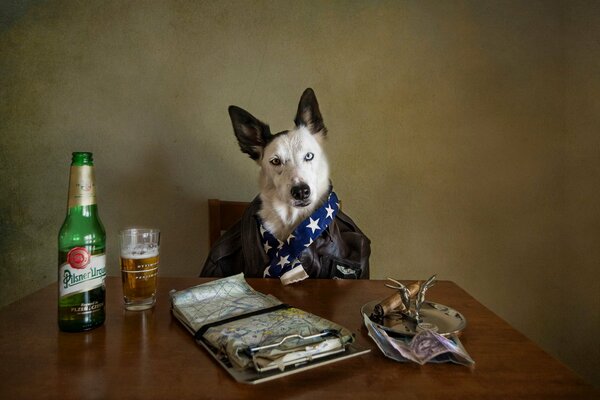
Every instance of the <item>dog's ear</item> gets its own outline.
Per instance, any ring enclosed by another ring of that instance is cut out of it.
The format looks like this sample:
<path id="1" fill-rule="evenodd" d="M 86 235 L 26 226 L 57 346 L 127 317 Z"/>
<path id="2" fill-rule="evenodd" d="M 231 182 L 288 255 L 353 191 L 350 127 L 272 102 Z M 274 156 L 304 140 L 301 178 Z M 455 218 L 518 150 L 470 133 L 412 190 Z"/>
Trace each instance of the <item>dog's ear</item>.
<path id="1" fill-rule="evenodd" d="M 307 88 L 302 95 L 299 104 L 297 113 L 294 121 L 297 127 L 306 126 L 312 134 L 320 134 L 326 136 L 327 130 L 324 125 L 323 119 L 321 115 L 315 93 L 311 88 Z"/>
<path id="2" fill-rule="evenodd" d="M 262 157 L 263 151 L 271 135 L 269 126 L 256 118 L 246 111 L 236 106 L 230 106 L 228 110 L 233 126 L 234 131 L 242 152 L 246 153 L 254 160 L 258 160 Z"/>

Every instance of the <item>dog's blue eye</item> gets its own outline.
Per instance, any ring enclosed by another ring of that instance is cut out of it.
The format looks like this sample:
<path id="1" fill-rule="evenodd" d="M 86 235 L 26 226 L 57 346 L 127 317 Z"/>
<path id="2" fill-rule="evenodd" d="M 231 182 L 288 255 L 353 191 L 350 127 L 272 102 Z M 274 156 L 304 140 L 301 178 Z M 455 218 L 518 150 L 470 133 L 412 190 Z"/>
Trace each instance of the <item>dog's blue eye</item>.
<path id="1" fill-rule="evenodd" d="M 278 158 L 274 158 L 270 160 L 270 163 L 275 166 L 277 166 L 281 165 L 281 160 Z"/>
<path id="2" fill-rule="evenodd" d="M 310 161 L 314 159 L 314 154 L 310 152 L 306 154 L 304 159 L 306 160 L 304 161 Z"/>

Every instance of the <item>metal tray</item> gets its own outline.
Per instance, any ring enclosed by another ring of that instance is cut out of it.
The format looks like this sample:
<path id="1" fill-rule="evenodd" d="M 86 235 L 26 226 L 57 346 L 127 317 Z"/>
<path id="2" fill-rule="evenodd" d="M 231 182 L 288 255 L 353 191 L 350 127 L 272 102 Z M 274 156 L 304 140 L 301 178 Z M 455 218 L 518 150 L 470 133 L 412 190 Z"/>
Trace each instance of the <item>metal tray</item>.
<path id="1" fill-rule="evenodd" d="M 428 301 L 424 301 L 420 313 L 423 321 L 418 325 L 413 321 L 398 312 L 394 312 L 384 317 L 383 324 L 378 321 L 372 321 L 379 327 L 390 333 L 407 336 L 413 336 L 424 328 L 432 329 L 442 336 L 458 335 L 466 326 L 466 320 L 464 316 L 453 308 L 440 304 Z M 380 301 L 372 301 L 365 304 L 361 309 L 361 313 L 370 318 L 374 308 Z"/>
<path id="2" fill-rule="evenodd" d="M 344 351 L 307 362 L 302 362 L 287 366 L 282 370 L 276 369 L 264 372 L 261 372 L 251 368 L 243 370 L 236 370 L 230 363 L 225 355 L 217 352 L 213 349 L 206 345 L 202 340 L 196 342 L 204 347 L 213 358 L 238 382 L 248 384 L 256 384 L 283 377 L 289 375 L 328 364 L 368 353 L 371 350 L 356 346 L 354 343 L 347 345 Z"/>

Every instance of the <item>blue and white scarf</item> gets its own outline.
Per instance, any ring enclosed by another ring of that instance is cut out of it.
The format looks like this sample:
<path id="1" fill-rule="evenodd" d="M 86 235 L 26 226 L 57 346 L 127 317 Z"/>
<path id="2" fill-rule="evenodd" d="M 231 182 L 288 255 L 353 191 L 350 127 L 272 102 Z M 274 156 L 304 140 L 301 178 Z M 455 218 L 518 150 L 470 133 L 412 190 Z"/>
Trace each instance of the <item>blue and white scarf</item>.
<path id="1" fill-rule="evenodd" d="M 314 211 L 312 215 L 300 223 L 284 242 L 279 240 L 265 228 L 259 218 L 259 226 L 263 241 L 264 250 L 270 261 L 264 272 L 264 277 L 280 277 L 294 269 L 303 267 L 298 259 L 300 253 L 310 246 L 316 238 L 321 235 L 335 218 L 339 210 L 339 201 L 335 193 L 331 191 L 327 200 L 321 207 Z M 307 277 L 306 272 L 302 278 L 287 282 L 282 279 L 283 284 L 291 283 Z"/>

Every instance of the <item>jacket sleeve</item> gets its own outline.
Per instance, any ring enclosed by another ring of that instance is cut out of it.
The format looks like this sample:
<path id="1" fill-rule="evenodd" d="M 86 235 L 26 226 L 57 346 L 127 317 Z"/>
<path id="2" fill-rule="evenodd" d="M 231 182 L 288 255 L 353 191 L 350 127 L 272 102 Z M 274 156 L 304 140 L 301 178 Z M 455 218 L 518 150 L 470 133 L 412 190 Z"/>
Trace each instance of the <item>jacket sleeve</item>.
<path id="1" fill-rule="evenodd" d="M 360 229 L 349 216 L 340 211 L 337 215 L 336 220 L 338 224 L 341 236 L 344 243 L 348 244 L 348 254 L 345 256 L 350 260 L 359 264 L 361 269 L 361 273 L 359 279 L 370 279 L 370 269 L 369 260 L 371 252 L 370 240 Z"/>
<path id="2" fill-rule="evenodd" d="M 216 262 L 212 257 L 212 252 L 210 252 L 206 260 L 199 276 L 202 277 L 223 277 L 223 271 L 219 266 L 218 259 Z"/>
<path id="3" fill-rule="evenodd" d="M 254 215 L 257 211 L 260 204 L 258 196 L 245 211 L 242 219 L 237 222 L 226 232 L 219 238 L 210 251 L 200 275 L 202 277 L 222 277 L 234 275 L 243 272 L 246 277 L 263 277 L 264 267 L 268 261 L 267 257 L 264 253 L 260 238 L 259 230 Z"/>
<path id="4" fill-rule="evenodd" d="M 236 266 L 239 268 L 241 251 L 240 232 L 240 222 L 238 222 L 228 231 L 220 237 L 210 250 L 199 277 L 223 277 L 233 275 L 238 272 Z"/>
<path id="5" fill-rule="evenodd" d="M 301 255 L 300 259 L 305 270 L 311 278 L 334 279 L 369 279 L 370 275 L 369 261 L 370 253 L 370 241 L 349 217 L 340 211 L 333 222 L 329 226 Z"/>

